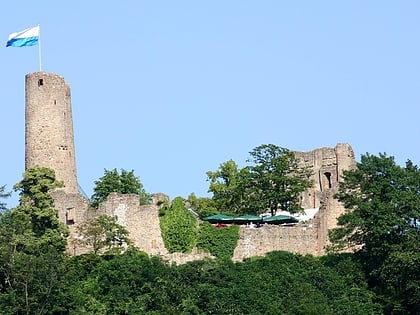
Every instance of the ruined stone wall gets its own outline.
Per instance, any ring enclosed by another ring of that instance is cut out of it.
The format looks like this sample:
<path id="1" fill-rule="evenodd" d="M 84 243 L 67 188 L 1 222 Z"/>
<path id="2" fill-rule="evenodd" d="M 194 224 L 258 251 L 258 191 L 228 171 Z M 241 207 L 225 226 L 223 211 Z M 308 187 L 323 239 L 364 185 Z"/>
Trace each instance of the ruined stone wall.
<path id="1" fill-rule="evenodd" d="M 153 203 L 149 205 L 144 205 L 140 206 L 138 195 L 123 195 L 114 193 L 109 195 L 106 201 L 100 205 L 98 212 L 110 215 L 116 215 L 118 218 L 118 223 L 126 227 L 130 234 L 130 239 L 137 248 L 153 256 L 159 256 L 164 260 L 173 263 L 184 263 L 190 261 L 203 259 L 211 255 L 201 252 L 195 249 L 190 254 L 176 253 L 169 253 L 164 244 L 160 228 L 159 214 L 160 202 L 165 200 L 169 201 L 168 197 L 162 194 L 157 194 L 153 196 Z"/>
<path id="2" fill-rule="evenodd" d="M 74 255 L 78 255 L 86 252 L 86 249 L 81 248 L 76 242 L 75 239 L 77 238 L 76 231 L 76 225 L 88 220 L 91 213 L 89 210 L 89 201 L 82 195 L 78 193 L 67 193 L 63 190 L 56 190 L 51 193 L 54 200 L 55 207 L 58 211 L 59 220 L 66 224 L 69 229 L 70 234 L 67 241 L 67 249 L 68 253 Z"/>
<path id="3" fill-rule="evenodd" d="M 295 155 L 300 161 L 299 166 L 303 168 L 308 168 L 312 170 L 311 180 L 313 181 L 313 186 L 302 194 L 302 199 L 301 204 L 304 209 L 315 208 L 319 208 L 325 195 L 324 193 L 337 188 L 342 176 L 343 171 L 354 167 L 355 161 L 353 150 L 349 144 L 338 144 L 333 148 L 329 148 L 325 147 L 306 152 L 295 151 Z"/>
<path id="4" fill-rule="evenodd" d="M 101 204 L 98 210 L 109 215 L 116 215 L 118 218 L 118 223 L 126 227 L 130 233 L 130 238 L 136 247 L 143 251 L 147 252 L 151 255 L 160 256 L 164 255 L 168 253 L 164 245 L 162 237 L 160 232 L 159 217 L 158 213 L 159 209 L 157 205 L 150 205 L 140 206 L 139 197 L 136 195 L 123 195 L 114 193 L 109 196 L 105 202 Z"/>
<path id="5" fill-rule="evenodd" d="M 195 249 L 190 254 L 176 253 L 169 253 L 164 244 L 161 234 L 159 219 L 159 203 L 165 198 L 163 194 L 159 194 L 153 198 L 154 202 L 150 205 L 144 205 L 140 206 L 139 197 L 133 194 L 121 194 L 113 193 L 109 195 L 105 202 L 101 203 L 98 209 L 90 208 L 87 200 L 79 194 L 66 194 L 64 191 L 58 190 L 53 192 L 56 207 L 59 211 L 59 217 L 61 221 L 65 222 L 69 228 L 70 232 L 67 249 L 70 254 L 75 255 L 86 253 L 90 250 L 82 246 L 77 241 L 79 237 L 76 231 L 78 225 L 88 220 L 104 214 L 111 216 L 117 216 L 117 222 L 128 230 L 130 239 L 138 249 L 147 253 L 152 256 L 160 256 L 163 260 L 173 263 L 181 264 L 189 261 L 200 260 L 211 256 L 207 253 L 201 252 Z"/>
<path id="6" fill-rule="evenodd" d="M 68 223 L 71 233 L 69 237 L 68 248 L 69 253 L 76 255 L 86 253 L 87 249 L 80 246 L 75 240 L 78 237 L 76 233 L 76 226 L 88 219 L 104 214 L 118 217 L 118 223 L 126 227 L 130 234 L 130 239 L 137 248 L 153 256 L 160 256 L 163 260 L 173 263 L 181 264 L 189 261 L 200 260 L 211 257 L 210 254 L 194 249 L 191 254 L 175 253 L 169 253 L 165 247 L 161 233 L 159 221 L 159 205 L 155 203 L 150 205 L 140 206 L 138 195 L 110 194 L 106 201 L 100 205 L 99 210 L 88 209 L 87 201 L 81 196 L 67 194 L 61 191 L 56 191 L 53 196 L 59 205 L 60 213 L 60 219 Z M 240 225 L 240 236 L 233 257 L 234 262 L 255 256 L 263 256 L 269 252 L 282 250 L 300 254 L 323 255 L 325 251 L 325 246 L 328 242 L 327 234 L 328 229 L 335 226 L 335 218 L 329 214 L 339 213 L 330 207 L 337 207 L 335 199 L 326 198 L 322 204 L 320 210 L 315 217 L 307 222 L 291 226 L 270 225 L 266 224 L 259 228 L 249 228 Z M 75 215 L 70 218 L 69 214 L 73 208 Z M 70 211 L 66 205 L 70 204 L 74 206 Z M 69 218 L 75 221 L 70 222 Z"/>
<path id="7" fill-rule="evenodd" d="M 268 253 L 274 251 L 287 251 L 295 253 L 318 255 L 316 248 L 317 238 L 317 228 L 311 224 L 301 224 L 293 226 L 286 226 L 270 225 L 266 224 L 258 228 L 248 228 L 245 226 L 240 226 L 240 235 L 237 246 L 234 251 L 233 260 L 238 261 L 255 256 L 263 256 Z"/>
<path id="8" fill-rule="evenodd" d="M 328 231 L 336 226 L 338 216 L 344 212 L 343 206 L 333 197 L 337 190 L 343 170 L 349 169 L 355 166 L 353 151 L 348 144 L 339 144 L 334 148 L 323 148 L 308 152 L 301 152 L 296 154 L 301 160 L 301 167 L 311 167 L 313 171 L 312 179 L 315 185 L 304 194 L 303 207 L 307 208 L 320 207 L 314 219 L 291 226 L 265 225 L 259 228 L 247 228 L 241 225 L 239 240 L 234 252 L 233 260 L 238 261 L 254 256 L 262 256 L 270 252 L 282 250 L 302 254 L 309 254 L 317 256 L 325 254 L 325 247 L 328 243 Z M 110 194 L 105 202 L 101 203 L 97 210 L 89 209 L 89 202 L 81 194 L 69 194 L 61 190 L 53 192 L 60 219 L 68 224 L 71 234 L 69 238 L 69 252 L 73 254 L 80 254 L 86 252 L 86 249 L 80 247 L 75 240 L 79 236 L 75 233 L 77 225 L 91 218 L 104 214 L 117 216 L 119 224 L 127 228 L 130 233 L 130 238 L 135 246 L 150 255 L 158 256 L 167 261 L 180 264 L 189 261 L 204 259 L 211 256 L 207 253 L 201 252 L 195 248 L 191 254 L 175 253 L 169 253 L 164 244 L 161 234 L 159 220 L 159 208 L 163 201 L 169 202 L 169 198 L 163 194 L 154 194 L 152 204 L 140 206 L 138 195 L 125 195 L 114 193 Z M 325 173 L 331 173 L 330 178 L 326 177 Z"/>
<path id="9" fill-rule="evenodd" d="M 240 226 L 240 235 L 239 240 L 234 252 L 233 261 L 239 261 L 254 256 L 263 256 L 268 253 L 274 251 L 285 251 L 302 254 L 308 254 L 318 256 L 325 254 L 325 246 L 328 242 L 328 232 L 330 221 L 329 216 L 336 211 L 329 208 L 333 203 L 328 202 L 320 204 L 320 209 L 314 218 L 307 221 L 299 223 L 295 225 L 272 225 L 266 224 L 258 228 L 248 228 L 245 226 Z"/>
<path id="10" fill-rule="evenodd" d="M 355 164 L 353 152 L 350 146 L 345 144 L 340 144 L 333 148 L 323 148 L 308 152 L 297 153 L 298 158 L 302 159 L 302 167 L 310 167 L 314 170 L 313 174 L 314 186 L 306 192 L 306 197 L 302 201 L 308 201 L 310 207 L 319 206 L 319 210 L 314 218 L 306 222 L 291 226 L 265 225 L 259 228 L 247 228 L 241 225 L 239 240 L 234 252 L 233 260 L 238 261 L 254 256 L 262 256 L 270 252 L 282 250 L 302 254 L 309 254 L 317 256 L 325 254 L 325 247 L 328 243 L 328 231 L 336 226 L 337 218 L 344 210 L 343 206 L 333 197 L 337 189 L 343 170 L 352 168 Z M 110 194 L 105 202 L 101 203 L 97 210 L 89 208 L 88 200 L 79 194 L 70 194 L 58 189 L 53 194 L 59 213 L 60 220 L 67 223 L 71 232 L 68 249 L 71 254 L 81 254 L 86 252 L 86 248 L 81 248 L 77 243 L 76 226 L 89 219 L 103 214 L 117 216 L 119 224 L 127 228 L 130 234 L 130 238 L 136 247 L 152 256 L 158 256 L 167 261 L 179 264 L 211 257 L 208 253 L 200 252 L 195 248 L 191 254 L 175 253 L 169 253 L 164 244 L 161 234 L 159 220 L 159 208 L 163 201 L 169 202 L 169 198 L 163 194 L 154 195 L 152 204 L 140 206 L 138 195 L 125 195 L 114 193 Z M 326 171 L 331 174 L 332 180 L 325 175 Z M 307 204 L 303 203 L 304 208 L 309 208 Z"/>

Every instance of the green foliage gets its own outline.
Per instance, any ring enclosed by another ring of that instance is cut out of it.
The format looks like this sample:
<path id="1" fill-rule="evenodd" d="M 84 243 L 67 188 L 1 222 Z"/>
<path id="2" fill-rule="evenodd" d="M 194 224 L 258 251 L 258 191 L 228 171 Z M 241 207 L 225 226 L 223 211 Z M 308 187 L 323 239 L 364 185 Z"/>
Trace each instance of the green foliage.
<path id="1" fill-rule="evenodd" d="M 202 197 L 199 198 L 193 193 L 188 196 L 188 197 L 187 201 L 192 209 L 202 217 L 205 217 L 218 213 L 218 211 L 216 207 L 217 205 L 215 201 L 214 200 L 210 198 Z"/>
<path id="2" fill-rule="evenodd" d="M 15 189 L 20 191 L 20 203 L 16 208 L 2 213 L 0 217 L 0 303 L 5 313 L 16 314 L 41 314 L 54 309 L 54 302 L 61 278 L 65 271 L 64 264 L 66 257 L 64 252 L 66 244 L 67 228 L 59 221 L 57 211 L 54 207 L 54 201 L 49 193 L 55 188 L 62 187 L 62 183 L 55 180 L 54 170 L 39 167 L 27 170 L 23 175 L 22 181 L 15 185 Z"/>
<path id="3" fill-rule="evenodd" d="M 0 186 L 0 199 L 4 199 L 10 197 L 11 193 L 9 191 L 8 193 L 6 192 L 5 191 L 6 186 L 4 185 L 5 186 Z M 7 208 L 6 209 L 6 204 L 4 202 L 0 202 L 0 212 L 6 210 Z"/>
<path id="4" fill-rule="evenodd" d="M 349 272 L 361 273 L 360 266 L 348 255 L 322 259 L 283 252 L 275 252 L 263 257 L 256 257 L 240 263 L 234 263 L 228 260 L 213 260 L 197 261 L 181 265 L 166 265 L 161 260 L 131 248 L 121 254 L 100 256 L 91 254 L 68 258 L 62 265 L 55 284 L 56 289 L 52 290 L 50 296 L 46 296 L 48 282 L 41 283 L 43 266 L 36 263 L 31 270 L 35 273 L 38 293 L 30 295 L 29 307 L 14 291 L 0 291 L 1 314 L 172 314 L 306 314 L 373 314 L 382 314 L 378 304 L 374 302 L 376 295 L 368 290 L 366 282 L 352 281 Z M 53 263 L 46 255 L 44 263 Z M 350 269 L 346 269 L 346 264 L 350 264 Z M 51 277 L 48 273 L 43 277 Z"/>
<path id="5" fill-rule="evenodd" d="M 13 186 L 15 190 L 19 191 L 20 197 L 19 205 L 12 211 L 12 216 L 16 216 L 16 221 L 28 221 L 24 225 L 30 224 L 30 228 L 25 232 L 28 238 L 31 232 L 33 240 L 36 244 L 29 242 L 23 246 L 28 250 L 32 250 L 36 251 L 40 250 L 39 246 L 52 246 L 60 251 L 64 251 L 66 244 L 66 238 L 68 234 L 68 228 L 59 220 L 57 211 L 54 207 L 54 201 L 50 192 L 56 188 L 63 187 L 63 183 L 56 180 L 54 171 L 50 169 L 42 167 L 28 169 L 24 174 L 22 181 Z"/>
<path id="6" fill-rule="evenodd" d="M 269 210 L 274 214 L 278 209 L 287 210 L 291 212 L 298 212 L 302 210 L 299 204 L 299 194 L 313 185 L 309 179 L 311 174 L 308 169 L 303 169 L 298 167 L 298 160 L 292 151 L 272 144 L 267 145 L 260 145 L 250 152 L 250 158 L 246 161 L 252 164 L 239 170 L 236 163 L 231 160 L 220 165 L 219 169 L 215 172 L 209 171 L 207 175 L 210 182 L 209 192 L 213 192 L 213 199 L 216 203 L 216 208 L 220 209 L 222 213 L 236 213 L 259 214 Z"/>
<path id="7" fill-rule="evenodd" d="M 356 169 L 344 172 L 344 181 L 340 186 L 336 198 L 344 204 L 346 211 L 338 220 L 339 227 L 331 232 L 330 239 L 338 246 L 351 246 L 355 247 L 369 277 L 370 284 L 388 300 L 387 313 L 420 311 L 420 297 L 418 291 L 420 278 L 419 271 L 420 253 L 418 249 L 420 242 L 420 227 L 415 223 L 420 217 L 420 170 L 408 160 L 404 168 L 396 164 L 393 157 L 389 157 L 384 154 L 377 156 L 367 154 L 362 156 L 361 160 Z M 400 269 L 404 265 L 404 272 Z"/>
<path id="8" fill-rule="evenodd" d="M 104 174 L 99 180 L 95 181 L 94 193 L 91 198 L 91 205 L 96 208 L 101 202 L 105 201 L 109 194 L 113 192 L 124 194 L 135 194 L 139 195 L 140 200 L 140 204 L 148 204 L 150 199 L 150 195 L 146 193 L 141 182 L 139 178 L 135 176 L 133 170 L 129 171 L 122 169 L 120 174 L 117 169 L 109 170 L 104 169 Z"/>
<path id="9" fill-rule="evenodd" d="M 237 164 L 232 160 L 222 163 L 217 171 L 208 171 L 207 175 L 210 182 L 209 191 L 213 193 L 213 199 L 216 203 L 216 207 L 226 214 L 242 213 L 247 206 L 246 201 L 247 187 L 250 179 L 249 176 L 249 172 L 248 168 L 238 169 Z"/>
<path id="10" fill-rule="evenodd" d="M 161 209 L 160 227 L 163 239 L 166 247 L 170 253 L 176 252 L 189 253 L 193 249 L 197 242 L 198 224 L 196 219 L 188 210 L 185 206 L 182 197 L 178 197 L 173 200 L 171 207 L 166 207 Z"/>
<path id="11" fill-rule="evenodd" d="M 110 252 L 111 248 L 114 252 L 118 252 L 122 250 L 132 242 L 129 239 L 129 233 L 127 229 L 117 223 L 117 217 L 115 216 L 101 215 L 97 217 L 89 220 L 77 226 L 77 232 L 79 235 L 78 243 L 86 247 L 91 248 L 91 250 L 95 255 L 104 251 L 105 250 Z"/>
<path id="12" fill-rule="evenodd" d="M 235 249 L 239 238 L 239 225 L 231 225 L 230 227 L 222 228 L 217 228 L 208 222 L 204 222 L 200 227 L 198 240 L 197 247 L 209 252 L 214 256 L 221 259 L 231 259 L 233 255 Z"/>
<path id="13" fill-rule="evenodd" d="M 154 309 L 164 309 L 159 303 L 159 297 L 166 293 L 158 286 L 159 280 L 167 278 L 168 271 L 163 263 L 155 257 L 150 259 L 147 254 L 130 247 L 124 254 L 112 255 L 97 255 L 89 254 L 71 258 L 68 262 L 67 268 L 68 272 L 63 280 L 62 295 L 56 307 L 64 309 L 61 314 L 152 314 Z"/>
<path id="14" fill-rule="evenodd" d="M 250 159 L 247 161 L 254 163 L 250 168 L 251 187 L 250 194 L 248 194 L 250 207 L 256 209 L 259 214 L 267 209 L 271 210 L 272 215 L 278 208 L 292 212 L 298 212 L 302 210 L 299 204 L 299 194 L 311 187 L 313 183 L 309 180 L 311 173 L 306 169 L 300 169 L 298 166 L 298 160 L 293 152 L 287 149 L 276 146 L 272 144 L 260 145 L 250 152 Z"/>

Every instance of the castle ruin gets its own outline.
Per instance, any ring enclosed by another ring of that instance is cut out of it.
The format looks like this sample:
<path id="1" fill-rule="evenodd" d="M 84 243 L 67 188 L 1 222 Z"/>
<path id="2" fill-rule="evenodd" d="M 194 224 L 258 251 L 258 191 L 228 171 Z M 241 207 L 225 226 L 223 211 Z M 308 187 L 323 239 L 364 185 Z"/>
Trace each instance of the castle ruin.
<path id="1" fill-rule="evenodd" d="M 55 190 L 52 194 L 59 214 L 59 219 L 69 227 L 68 252 L 75 255 L 83 253 L 84 249 L 77 244 L 76 225 L 101 214 L 117 215 L 118 223 L 126 227 L 135 246 L 149 254 L 159 256 L 169 261 L 181 263 L 210 256 L 206 253 L 202 253 L 195 250 L 191 254 L 169 253 L 164 245 L 159 226 L 159 201 L 168 197 L 162 194 L 154 195 L 155 202 L 149 205 L 140 206 L 138 196 L 112 193 L 99 207 L 96 211 L 90 209 L 89 201 L 79 191 L 77 179 L 70 88 L 63 78 L 56 74 L 44 72 L 37 72 L 26 75 L 25 97 L 25 167 L 45 166 L 55 170 L 57 179 L 64 182 L 65 188 Z M 248 257 L 264 255 L 270 251 L 283 250 L 302 254 L 323 255 L 328 241 L 328 230 L 335 227 L 337 218 L 344 211 L 343 207 L 333 196 L 336 191 L 343 171 L 354 167 L 355 160 L 353 151 L 349 144 L 338 144 L 333 148 L 322 148 L 307 152 L 295 152 L 301 167 L 309 167 L 312 171 L 313 187 L 302 194 L 301 204 L 304 209 L 317 209 L 316 215 L 304 222 L 291 226 L 276 226 L 270 225 L 254 228 L 240 227 L 240 237 L 232 260 L 239 261 Z"/>

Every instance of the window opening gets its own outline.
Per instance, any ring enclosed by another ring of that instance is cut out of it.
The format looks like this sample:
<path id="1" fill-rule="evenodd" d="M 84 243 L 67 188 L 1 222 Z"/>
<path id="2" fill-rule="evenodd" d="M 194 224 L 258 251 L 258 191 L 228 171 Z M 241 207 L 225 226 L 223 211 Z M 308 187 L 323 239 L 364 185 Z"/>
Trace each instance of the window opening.
<path id="1" fill-rule="evenodd" d="M 67 208 L 66 215 L 66 221 L 67 225 L 73 225 L 74 223 L 74 208 Z"/>
<path id="2" fill-rule="evenodd" d="M 325 175 L 327 179 L 328 187 L 330 190 L 332 187 L 332 179 L 331 174 L 330 172 L 327 172 L 323 174 Z"/>

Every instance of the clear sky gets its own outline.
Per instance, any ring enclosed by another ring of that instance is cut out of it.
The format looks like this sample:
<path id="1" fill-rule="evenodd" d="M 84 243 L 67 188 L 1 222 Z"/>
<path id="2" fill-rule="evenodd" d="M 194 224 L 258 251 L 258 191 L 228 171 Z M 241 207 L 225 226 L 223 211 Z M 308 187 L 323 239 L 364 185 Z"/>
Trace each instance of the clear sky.
<path id="1" fill-rule="evenodd" d="M 2 1 L 0 27 L 5 45 L 0 50 L 1 142 L 0 185 L 7 185 L 8 190 L 21 179 L 24 168 L 24 76 L 39 69 L 37 47 L 5 48 L 8 34 L 41 24 L 42 70 L 62 75 L 71 86 L 78 177 L 80 186 L 90 197 L 96 180 L 103 175 L 105 169 L 133 169 L 149 193 L 162 192 L 173 198 L 179 196 L 186 197 L 193 192 L 198 196 L 209 196 L 206 172 L 217 170 L 220 164 L 232 159 L 243 167 L 250 151 L 258 145 L 269 143 L 295 150 L 304 151 L 345 142 L 353 147 L 357 159 L 366 152 L 373 154 L 384 152 L 395 157 L 401 166 L 408 158 L 420 166 L 420 2 L 383 0 L 317 1 L 178 0 L 74 1 Z M 11 207 L 17 199 L 16 195 L 8 202 Z"/>

